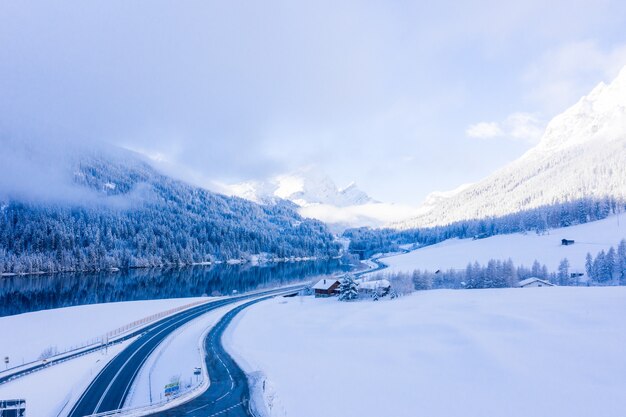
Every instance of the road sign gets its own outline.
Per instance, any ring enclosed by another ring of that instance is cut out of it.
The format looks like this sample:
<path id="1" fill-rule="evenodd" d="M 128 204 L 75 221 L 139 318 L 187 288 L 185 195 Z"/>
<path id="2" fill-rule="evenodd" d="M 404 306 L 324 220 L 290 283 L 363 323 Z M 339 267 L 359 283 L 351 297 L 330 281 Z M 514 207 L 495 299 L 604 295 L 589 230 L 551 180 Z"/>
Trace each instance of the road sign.
<path id="1" fill-rule="evenodd" d="M 15 400 L 0 400 L 0 416 L 5 417 L 25 417 L 26 401 L 23 399 L 17 399 Z"/>
<path id="2" fill-rule="evenodd" d="M 194 369 L 194 375 L 201 375 L 201 368 L 197 367 L 195 368 Z"/>
<path id="3" fill-rule="evenodd" d="M 174 395 L 178 393 L 180 389 L 180 383 L 181 382 L 178 381 L 165 385 L 164 389 L 165 397 Z"/>

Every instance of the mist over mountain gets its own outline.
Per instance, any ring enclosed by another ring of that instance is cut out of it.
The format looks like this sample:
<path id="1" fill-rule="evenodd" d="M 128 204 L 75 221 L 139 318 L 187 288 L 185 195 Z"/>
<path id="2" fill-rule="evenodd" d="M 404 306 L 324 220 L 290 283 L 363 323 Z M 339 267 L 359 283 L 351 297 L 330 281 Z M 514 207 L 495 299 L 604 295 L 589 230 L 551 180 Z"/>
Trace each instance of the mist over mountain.
<path id="1" fill-rule="evenodd" d="M 343 188 L 338 187 L 331 178 L 318 172 L 312 168 L 306 168 L 282 175 L 275 176 L 261 181 L 249 181 L 227 186 L 228 190 L 234 195 L 257 202 L 273 202 L 278 199 L 289 200 L 302 207 L 318 204 L 327 204 L 339 207 L 358 205 L 377 202 L 352 183 Z"/>
<path id="2" fill-rule="evenodd" d="M 361 226 L 378 227 L 391 222 L 407 218 L 415 214 L 414 207 L 377 201 L 362 190 L 353 182 L 342 188 L 337 186 L 332 179 L 313 168 L 309 167 L 286 174 L 276 176 L 263 180 L 248 181 L 226 186 L 224 191 L 228 194 L 234 195 L 264 204 L 273 204 L 281 200 L 287 200 L 297 205 L 299 213 L 304 217 L 317 219 L 326 223 L 335 231 L 342 231 L 347 228 Z"/>
<path id="3" fill-rule="evenodd" d="M 626 67 L 611 84 L 601 83 L 567 110 L 550 121 L 540 142 L 518 159 L 479 182 L 426 202 L 421 206 L 419 214 L 410 220 L 394 223 L 393 227 L 401 229 L 441 225 L 459 221 L 506 215 L 543 206 L 577 200 L 583 198 L 600 199 L 607 198 L 626 199 Z"/>
<path id="4" fill-rule="evenodd" d="M 305 219 L 298 214 L 294 205 L 285 201 L 269 206 L 211 192 L 171 178 L 160 173 L 138 155 L 128 151 L 103 145 L 86 147 L 76 143 L 54 142 L 3 141 L 2 161 L 8 169 L 0 184 L 0 272 L 75 271 L 167 265 L 176 265 L 241 258 L 262 254 L 268 259 L 291 257 L 328 257 L 338 254 L 338 246 L 324 225 L 317 220 Z"/>

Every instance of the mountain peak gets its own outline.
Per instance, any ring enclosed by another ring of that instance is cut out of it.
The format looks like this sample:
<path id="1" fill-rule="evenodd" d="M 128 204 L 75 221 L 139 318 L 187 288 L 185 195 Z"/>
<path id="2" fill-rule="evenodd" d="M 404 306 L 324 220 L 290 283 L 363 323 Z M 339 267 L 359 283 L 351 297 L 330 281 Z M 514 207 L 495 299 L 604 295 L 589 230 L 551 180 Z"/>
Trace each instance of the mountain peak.
<path id="1" fill-rule="evenodd" d="M 290 173 L 276 176 L 263 181 L 250 181 L 232 185 L 228 187 L 231 194 L 254 201 L 270 202 L 278 198 L 291 201 L 302 207 L 318 204 L 325 204 L 340 207 L 345 207 L 370 203 L 375 201 L 356 186 L 354 182 L 350 183 L 346 188 L 339 189 L 330 177 L 306 168 Z"/>
<path id="2" fill-rule="evenodd" d="M 551 120 L 539 144 L 527 152 L 520 158 L 473 185 L 447 195 L 432 194 L 418 210 L 418 216 L 392 226 L 402 228 L 432 226 L 446 224 L 457 221 L 499 216 L 552 204 L 584 198 L 598 198 L 611 197 L 626 200 L 626 66 L 610 84 L 600 83 L 589 93 L 568 109 Z"/>
<path id="3" fill-rule="evenodd" d="M 621 139 L 626 131 L 626 67 L 623 67 L 619 74 L 611 83 L 607 84 L 600 82 L 593 90 L 564 112 L 557 116 L 549 123 L 543 136 L 537 147 L 527 153 L 532 157 L 538 152 L 557 152 L 565 148 L 592 141 L 608 141 Z"/>

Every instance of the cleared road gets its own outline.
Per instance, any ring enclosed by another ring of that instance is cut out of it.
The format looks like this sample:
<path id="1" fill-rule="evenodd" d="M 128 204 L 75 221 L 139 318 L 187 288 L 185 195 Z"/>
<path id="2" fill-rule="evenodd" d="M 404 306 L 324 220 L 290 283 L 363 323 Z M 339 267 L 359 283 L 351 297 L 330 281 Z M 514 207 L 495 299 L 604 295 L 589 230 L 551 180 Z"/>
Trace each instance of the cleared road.
<path id="1" fill-rule="evenodd" d="M 211 331 L 206 339 L 208 355 L 206 359 L 211 380 L 211 387 L 202 397 L 222 404 L 231 403 L 226 400 L 234 396 L 247 398 L 247 384 L 242 371 L 222 349 L 220 340 L 222 332 L 232 317 L 246 306 L 280 293 L 285 293 L 286 289 L 280 289 L 208 303 L 176 314 L 160 321 L 145 331 L 143 335 L 133 342 L 108 363 L 95 378 L 70 411 L 69 417 L 81 417 L 120 409 L 126 400 L 131 387 L 139 371 L 152 352 L 174 331 L 181 326 L 213 310 L 255 296 L 255 300 L 238 307 L 225 315 L 222 319 Z M 170 413 L 161 412 L 156 415 L 195 415 L 193 414 L 182 414 L 176 409 Z M 220 387 L 229 389 L 220 392 L 217 397 L 207 396 L 207 392 L 215 393 Z M 205 417 L 210 414 L 205 409 L 201 415 Z M 195 400 L 187 404 L 199 404 Z M 239 386 L 239 381 L 243 382 L 244 387 Z M 298 287 L 291 292 L 302 288 Z"/>
<path id="2" fill-rule="evenodd" d="M 161 416 L 172 417 L 176 416 L 197 417 L 222 416 L 237 417 L 253 417 L 248 408 L 249 398 L 249 388 L 245 374 L 228 353 L 224 350 L 221 339 L 225 329 L 239 312 L 251 305 L 272 297 L 263 297 L 238 306 L 227 313 L 214 327 L 209 333 L 205 341 L 205 350 L 207 354 L 205 358 L 210 380 L 210 385 L 208 390 L 198 397 L 175 408 L 153 414 L 155 416 Z"/>

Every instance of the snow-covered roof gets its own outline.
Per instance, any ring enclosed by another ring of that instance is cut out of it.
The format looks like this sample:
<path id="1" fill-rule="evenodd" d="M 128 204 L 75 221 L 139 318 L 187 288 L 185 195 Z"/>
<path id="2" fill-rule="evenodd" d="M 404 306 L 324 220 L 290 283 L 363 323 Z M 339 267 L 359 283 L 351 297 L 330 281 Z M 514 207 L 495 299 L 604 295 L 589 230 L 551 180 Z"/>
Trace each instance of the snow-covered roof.
<path id="1" fill-rule="evenodd" d="M 391 286 L 389 285 L 391 285 L 389 281 L 385 279 L 380 279 L 382 280 L 376 280 L 360 282 L 359 284 L 359 288 L 362 289 L 369 289 L 371 290 L 379 288 L 386 288 Z"/>
<path id="2" fill-rule="evenodd" d="M 540 282 L 548 286 L 553 286 L 555 285 L 551 283 L 536 277 L 530 277 L 519 282 L 518 285 L 520 287 L 525 286 L 534 282 Z"/>
<path id="3" fill-rule="evenodd" d="M 312 288 L 315 289 L 323 290 L 327 290 L 338 281 L 337 279 L 333 278 L 323 278 L 315 284 Z"/>

